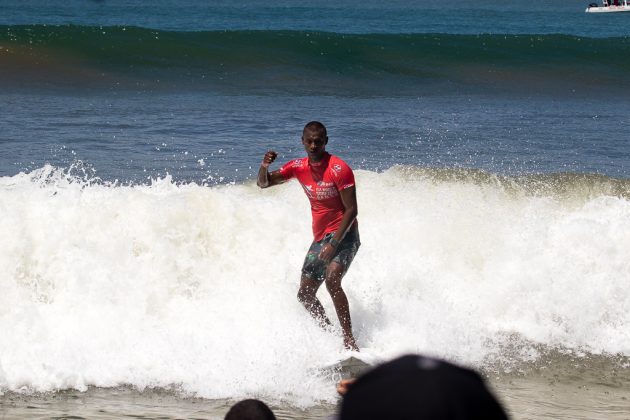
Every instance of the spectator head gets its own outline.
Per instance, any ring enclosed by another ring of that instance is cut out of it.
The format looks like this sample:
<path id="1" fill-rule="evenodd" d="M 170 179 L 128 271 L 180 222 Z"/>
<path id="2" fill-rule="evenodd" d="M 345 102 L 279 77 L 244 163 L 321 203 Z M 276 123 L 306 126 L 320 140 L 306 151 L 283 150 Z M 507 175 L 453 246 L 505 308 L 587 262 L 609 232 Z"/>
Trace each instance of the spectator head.
<path id="1" fill-rule="evenodd" d="M 413 355 L 407 355 L 383 364 L 369 371 L 360 377 L 350 386 L 342 401 L 340 412 L 340 420 L 399 419 L 464 420 L 469 419 L 492 420 L 507 419 L 505 412 L 487 388 L 482 379 L 476 372 L 439 360 Z"/>
<path id="2" fill-rule="evenodd" d="M 275 420 L 276 418 L 271 409 L 262 401 L 254 399 L 247 399 L 238 402 L 232 406 L 225 416 L 224 420 Z"/>

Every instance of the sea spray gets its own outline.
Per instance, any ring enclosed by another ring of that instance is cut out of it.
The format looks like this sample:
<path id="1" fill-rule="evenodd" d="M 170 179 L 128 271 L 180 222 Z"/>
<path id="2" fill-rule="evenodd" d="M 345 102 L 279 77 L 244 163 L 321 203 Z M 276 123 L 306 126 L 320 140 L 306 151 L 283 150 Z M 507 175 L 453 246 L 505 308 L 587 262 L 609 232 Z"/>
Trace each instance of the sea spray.
<path id="1" fill-rule="evenodd" d="M 301 406 L 335 399 L 332 378 L 313 369 L 343 355 L 339 331 L 321 331 L 296 300 L 301 263 L 311 238 L 308 203 L 299 187 L 292 183 L 261 191 L 252 183 L 210 186 L 174 183 L 168 176 L 145 185 L 116 185 L 76 178 L 59 169 L 46 167 L 32 173 L 0 178 L 0 288 L 0 384 L 3 390 L 48 390 L 129 384 L 138 388 L 159 387 L 209 398 L 233 398 L 256 395 Z M 561 177 L 538 179 L 536 188 L 521 180 L 426 169 L 393 168 L 383 173 L 356 171 L 362 246 L 343 283 L 349 299 L 358 345 L 375 358 L 384 359 L 409 351 L 430 354 L 478 367 L 497 362 L 530 361 L 553 349 L 589 355 L 630 355 L 628 274 L 630 270 L 630 202 L 626 195 L 610 193 L 612 184 L 626 184 L 612 180 L 599 189 L 578 187 L 551 188 Z M 324 287 L 319 295 L 331 319 L 336 317 Z"/>

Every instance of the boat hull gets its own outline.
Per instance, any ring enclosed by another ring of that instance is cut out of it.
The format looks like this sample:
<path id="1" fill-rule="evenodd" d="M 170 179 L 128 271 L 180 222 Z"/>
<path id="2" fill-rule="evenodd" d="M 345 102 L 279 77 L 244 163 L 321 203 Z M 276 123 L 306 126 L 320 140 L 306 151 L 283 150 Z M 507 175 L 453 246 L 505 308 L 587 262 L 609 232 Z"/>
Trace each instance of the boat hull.
<path id="1" fill-rule="evenodd" d="M 588 7 L 585 11 L 588 13 L 605 13 L 626 12 L 630 12 L 630 6 L 601 6 L 597 7 Z"/>

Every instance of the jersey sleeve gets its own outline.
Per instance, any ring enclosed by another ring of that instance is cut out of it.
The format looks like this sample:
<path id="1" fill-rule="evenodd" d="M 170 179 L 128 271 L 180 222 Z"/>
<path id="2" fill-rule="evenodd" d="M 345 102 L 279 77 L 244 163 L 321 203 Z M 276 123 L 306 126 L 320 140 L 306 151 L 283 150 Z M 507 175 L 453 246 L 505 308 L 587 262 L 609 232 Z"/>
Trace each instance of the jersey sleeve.
<path id="1" fill-rule="evenodd" d="M 336 186 L 338 190 L 343 190 L 355 186 L 355 180 L 353 172 L 349 165 L 339 159 L 337 162 L 332 163 L 331 170 L 333 174 L 333 178 Z"/>
<path id="2" fill-rule="evenodd" d="M 285 180 L 289 180 L 295 176 L 295 159 L 284 164 L 279 170 L 280 174 L 282 175 Z"/>

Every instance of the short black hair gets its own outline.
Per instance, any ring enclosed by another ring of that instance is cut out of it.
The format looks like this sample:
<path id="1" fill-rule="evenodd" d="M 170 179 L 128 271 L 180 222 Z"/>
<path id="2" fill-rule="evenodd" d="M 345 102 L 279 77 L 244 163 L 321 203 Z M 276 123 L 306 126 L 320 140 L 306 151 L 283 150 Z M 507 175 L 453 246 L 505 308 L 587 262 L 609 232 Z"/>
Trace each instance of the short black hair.
<path id="1" fill-rule="evenodd" d="M 271 409 L 262 401 L 255 399 L 245 399 L 234 404 L 226 414 L 224 418 L 226 420 L 277 420 Z"/>
<path id="2" fill-rule="evenodd" d="M 322 123 L 318 121 L 310 121 L 310 122 L 306 124 L 303 130 L 303 131 L 310 130 L 319 132 L 325 136 L 327 136 L 327 132 L 326 128 L 323 123 Z"/>

